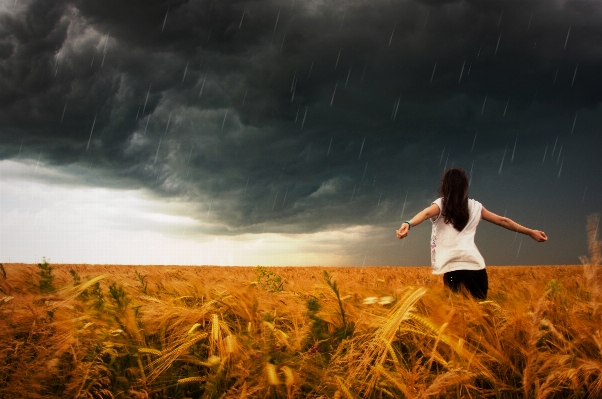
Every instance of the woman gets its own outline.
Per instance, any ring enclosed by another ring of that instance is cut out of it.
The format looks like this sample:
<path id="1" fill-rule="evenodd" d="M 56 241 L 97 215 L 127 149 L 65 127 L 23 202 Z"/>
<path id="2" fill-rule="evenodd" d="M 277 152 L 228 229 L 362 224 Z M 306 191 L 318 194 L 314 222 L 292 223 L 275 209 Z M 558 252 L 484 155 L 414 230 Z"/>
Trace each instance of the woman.
<path id="1" fill-rule="evenodd" d="M 478 223 L 482 219 L 506 228 L 529 236 L 539 242 L 547 241 L 547 237 L 544 232 L 527 228 L 520 225 L 508 218 L 497 215 L 487 210 L 477 201 L 468 198 L 468 180 L 463 168 L 451 168 L 444 173 L 438 193 L 441 197 L 436 200 L 427 208 L 417 214 L 411 220 L 403 222 L 400 229 L 396 231 L 399 239 L 405 238 L 411 228 L 430 218 L 432 222 L 431 247 L 431 262 L 434 274 L 443 274 L 444 285 L 456 293 L 463 287 L 476 299 L 483 300 L 487 297 L 488 281 L 484 260 L 474 242 L 474 237 Z"/>

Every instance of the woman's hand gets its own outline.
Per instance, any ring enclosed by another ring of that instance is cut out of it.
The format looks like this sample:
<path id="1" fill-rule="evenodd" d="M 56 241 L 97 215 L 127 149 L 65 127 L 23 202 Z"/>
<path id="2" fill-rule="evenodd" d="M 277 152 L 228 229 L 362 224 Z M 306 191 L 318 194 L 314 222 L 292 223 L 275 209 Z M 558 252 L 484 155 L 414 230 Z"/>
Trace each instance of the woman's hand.
<path id="1" fill-rule="evenodd" d="M 536 230 L 532 230 L 529 235 L 531 238 L 538 242 L 543 242 L 548 240 L 547 235 L 542 231 Z"/>
<path id="2" fill-rule="evenodd" d="M 399 230 L 396 230 L 397 237 L 398 239 L 402 239 L 406 237 L 408 233 L 409 229 L 409 225 L 408 224 L 404 222 L 401 226 Z"/>
<path id="3" fill-rule="evenodd" d="M 410 227 L 415 227 L 424 221 L 440 214 L 440 209 L 438 205 L 433 202 L 431 205 L 423 210 L 407 221 L 403 222 L 399 230 L 396 230 L 397 238 L 401 239 L 405 238 L 408 234 Z M 409 222 L 412 223 L 411 226 L 407 223 Z"/>

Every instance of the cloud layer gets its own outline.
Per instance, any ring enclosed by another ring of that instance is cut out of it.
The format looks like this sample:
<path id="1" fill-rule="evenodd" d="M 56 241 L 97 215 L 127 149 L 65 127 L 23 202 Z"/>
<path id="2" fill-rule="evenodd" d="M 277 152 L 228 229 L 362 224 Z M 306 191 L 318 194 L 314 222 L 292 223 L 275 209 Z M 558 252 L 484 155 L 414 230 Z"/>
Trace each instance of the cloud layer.
<path id="1" fill-rule="evenodd" d="M 191 204 L 186 215 L 200 222 L 210 217 L 205 234 L 235 235 L 267 232 L 285 234 L 311 233 L 358 226 L 397 227 L 402 212 L 417 212 L 435 198 L 439 178 L 445 166 L 460 165 L 473 174 L 472 194 L 499 214 L 506 208 L 532 223 L 550 220 L 548 215 L 530 216 L 540 201 L 550 203 L 550 212 L 561 210 L 577 217 L 574 226 L 582 231 L 584 208 L 599 206 L 602 193 L 592 176 L 602 176 L 599 158 L 602 88 L 602 5 L 588 1 L 307 1 L 56 1 L 30 0 L 3 7 L 0 16 L 0 159 L 42 159 L 44 163 L 71 168 L 81 178 L 59 184 L 84 184 L 122 189 L 146 188 L 159 196 Z M 86 181 L 85 170 L 93 168 L 107 179 Z M 586 186 L 587 200 L 577 205 Z"/>

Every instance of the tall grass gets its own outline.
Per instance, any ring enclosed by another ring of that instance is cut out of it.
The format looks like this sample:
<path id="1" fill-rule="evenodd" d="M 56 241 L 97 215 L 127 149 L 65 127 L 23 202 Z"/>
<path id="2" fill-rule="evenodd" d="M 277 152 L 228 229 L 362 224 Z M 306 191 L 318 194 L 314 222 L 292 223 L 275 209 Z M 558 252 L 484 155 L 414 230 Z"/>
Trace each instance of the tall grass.
<path id="1" fill-rule="evenodd" d="M 132 267 L 120 266 L 53 265 L 50 278 L 29 265 L 4 264 L 5 277 L 0 278 L 0 397 L 141 398 L 461 398 L 587 398 L 602 397 L 602 358 L 600 269 L 601 245 L 597 235 L 598 214 L 587 219 L 589 256 L 581 258 L 582 266 L 546 267 L 490 267 L 490 297 L 482 303 L 445 291 L 439 278 L 430 274 L 429 268 L 330 268 L 326 274 L 320 268 L 272 268 L 262 271 L 279 278 L 279 291 L 257 283 L 257 268 Z M 51 279 L 53 291 L 39 281 Z"/>

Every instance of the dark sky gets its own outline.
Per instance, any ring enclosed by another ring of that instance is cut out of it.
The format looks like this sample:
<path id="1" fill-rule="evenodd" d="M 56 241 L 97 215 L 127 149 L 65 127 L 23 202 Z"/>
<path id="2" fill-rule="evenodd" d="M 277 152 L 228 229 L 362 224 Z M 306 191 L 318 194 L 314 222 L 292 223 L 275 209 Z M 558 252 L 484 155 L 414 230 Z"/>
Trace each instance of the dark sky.
<path id="1" fill-rule="evenodd" d="M 470 195 L 491 211 L 547 233 L 550 241 L 541 244 L 483 221 L 475 239 L 488 264 L 575 264 L 586 251 L 585 216 L 602 209 L 602 106 L 602 1 L 378 1 L 213 1 L 21 0 L 0 5 L 0 160 L 35 161 L 72 171 L 73 179 L 46 182 L 66 186 L 147 189 L 158 199 L 191 203 L 184 214 L 200 222 L 193 235 L 235 237 L 244 234 L 310 234 L 368 225 L 377 233 L 364 237 L 361 245 L 338 245 L 352 259 L 382 265 L 429 264 L 430 222 L 416 228 L 402 247 L 393 230 L 435 199 L 444 168 L 462 166 L 471 176 Z"/>

